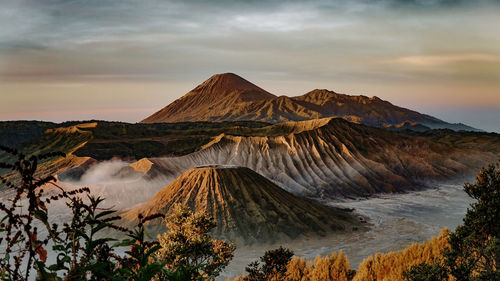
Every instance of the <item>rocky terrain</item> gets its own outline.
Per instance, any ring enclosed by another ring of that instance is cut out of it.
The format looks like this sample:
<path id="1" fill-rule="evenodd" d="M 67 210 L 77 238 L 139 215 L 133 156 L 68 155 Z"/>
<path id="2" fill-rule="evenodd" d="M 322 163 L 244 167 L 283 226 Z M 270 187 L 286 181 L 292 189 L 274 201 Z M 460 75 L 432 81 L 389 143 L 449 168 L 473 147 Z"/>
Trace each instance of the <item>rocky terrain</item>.
<path id="1" fill-rule="evenodd" d="M 351 123 L 342 119 L 327 118 L 307 121 L 293 122 L 286 122 L 253 130 L 251 135 L 220 134 L 198 151 L 179 157 L 149 158 L 153 164 L 147 174 L 162 174 L 174 178 L 191 167 L 210 164 L 233 165 L 248 167 L 274 181 L 287 190 L 294 193 L 312 197 L 333 198 L 369 196 L 376 193 L 398 192 L 418 189 L 429 185 L 433 182 L 440 182 L 450 180 L 461 180 L 473 175 L 478 168 L 497 159 L 500 151 L 498 137 L 484 142 L 490 144 L 480 149 L 469 147 L 458 147 L 450 144 L 367 126 Z"/>
<path id="2" fill-rule="evenodd" d="M 122 216 L 127 220 L 132 221 L 136 219 L 138 214 L 149 215 L 156 213 L 169 214 L 175 203 L 180 203 L 197 211 L 205 211 L 212 215 L 218 224 L 212 235 L 249 244 L 256 242 L 263 243 L 289 240 L 301 236 L 324 235 L 333 231 L 356 231 L 362 224 L 359 218 L 344 209 L 325 206 L 314 201 L 291 194 L 264 177 L 246 167 L 226 166 L 207 166 L 191 168 L 163 189 L 151 199 L 143 204 L 127 212 Z M 155 233 L 162 230 L 159 224 L 149 226 Z"/>
<path id="3" fill-rule="evenodd" d="M 346 95 L 323 89 L 316 89 L 301 96 L 293 97 L 282 96 L 278 97 L 268 92 L 235 74 L 230 73 L 214 75 L 185 95 L 142 121 L 142 123 L 176 122 L 195 121 L 223 121 L 250 120 L 277 123 L 287 121 L 296 121 L 330 117 L 340 117 L 353 122 L 376 126 L 392 127 L 394 129 L 412 129 L 421 130 L 425 128 L 430 129 L 446 128 L 454 130 L 468 130 L 477 131 L 477 129 L 461 124 L 452 124 L 441 120 L 434 117 L 394 105 L 377 97 L 356 96 Z M 420 126 L 404 126 L 399 124 L 410 124 L 415 122 Z"/>
<path id="4" fill-rule="evenodd" d="M 456 132 L 449 130 L 434 130 L 422 132 L 408 131 L 404 133 L 352 123 L 338 118 L 324 118 L 297 122 L 284 122 L 273 125 L 250 121 L 240 122 L 132 124 L 99 121 L 47 129 L 43 134 L 30 140 L 22 150 L 26 153 L 41 153 L 60 150 L 68 154 L 66 158 L 53 159 L 41 164 L 41 173 L 57 173 L 62 181 L 78 181 L 87 170 L 100 162 L 115 159 L 131 162 L 143 159 L 126 170 L 120 171 L 120 175 L 140 173 L 145 179 L 164 178 L 167 184 L 192 167 L 210 164 L 234 165 L 248 167 L 268 178 L 292 193 L 318 198 L 334 198 L 368 196 L 379 193 L 413 190 L 428 186 L 435 182 L 469 179 L 481 166 L 497 160 L 500 149 L 500 135 L 475 132 Z"/>

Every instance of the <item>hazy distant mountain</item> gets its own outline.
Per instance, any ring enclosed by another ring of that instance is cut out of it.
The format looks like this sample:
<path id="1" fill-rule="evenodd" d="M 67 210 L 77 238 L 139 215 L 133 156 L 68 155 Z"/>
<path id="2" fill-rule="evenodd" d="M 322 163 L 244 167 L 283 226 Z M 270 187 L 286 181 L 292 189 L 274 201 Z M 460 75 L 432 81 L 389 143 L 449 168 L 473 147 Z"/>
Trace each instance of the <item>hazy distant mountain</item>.
<path id="1" fill-rule="evenodd" d="M 395 131 L 408 130 L 420 132 L 423 132 L 431 130 L 430 128 L 419 123 L 412 122 L 407 120 L 408 121 L 403 122 L 399 124 L 390 124 L 382 123 L 382 127 L 391 130 Z"/>
<path id="2" fill-rule="evenodd" d="M 420 129 L 427 127 L 432 129 L 445 128 L 456 130 L 464 130 L 477 131 L 477 129 L 461 124 L 451 124 L 436 118 L 394 105 L 377 97 L 353 96 L 317 89 L 298 97 L 276 96 L 264 90 L 235 74 L 228 73 L 214 75 L 210 78 L 182 97 L 142 121 L 142 123 L 176 122 L 187 121 L 223 121 L 250 120 L 276 123 L 286 121 L 297 121 L 328 117 L 340 117 L 353 122 L 376 126 L 392 127 L 392 129 L 400 129 L 396 125 L 406 122 L 419 123 L 419 127 L 407 126 L 403 129 Z"/>
<path id="3" fill-rule="evenodd" d="M 345 210 L 326 206 L 305 198 L 301 198 L 286 191 L 269 180 L 248 168 L 231 166 L 204 166 L 190 169 L 186 171 L 147 202 L 125 213 L 122 217 L 128 220 L 135 220 L 138 214 L 149 215 L 155 213 L 169 214 L 175 203 L 180 203 L 197 211 L 205 211 L 212 215 L 217 223 L 217 227 L 213 234 L 218 237 L 222 237 L 234 240 L 242 240 L 248 243 L 257 242 L 271 242 L 282 241 L 287 238 L 295 238 L 301 235 L 321 234 L 341 230 L 352 231 L 353 226 L 359 226 L 359 220 Z"/>

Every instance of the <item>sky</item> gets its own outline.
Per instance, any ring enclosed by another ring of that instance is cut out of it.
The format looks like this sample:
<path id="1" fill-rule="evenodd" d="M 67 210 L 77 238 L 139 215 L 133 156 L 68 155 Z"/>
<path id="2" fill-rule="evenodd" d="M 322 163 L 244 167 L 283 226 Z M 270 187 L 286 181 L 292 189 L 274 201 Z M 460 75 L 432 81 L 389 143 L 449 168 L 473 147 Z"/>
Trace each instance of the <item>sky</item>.
<path id="1" fill-rule="evenodd" d="M 258 0 L 243 1 L 99 0 L 76 1 L 66 0 L 0 0 L 0 120 L 32 119 L 54 121 L 101 119 L 138 122 L 186 93 L 215 73 L 233 72 L 276 95 L 298 96 L 317 88 L 355 95 L 377 96 L 398 105 L 429 114 L 449 122 L 460 122 L 489 131 L 500 131 L 500 0 L 461 1 L 415 0 L 264 1 Z"/>

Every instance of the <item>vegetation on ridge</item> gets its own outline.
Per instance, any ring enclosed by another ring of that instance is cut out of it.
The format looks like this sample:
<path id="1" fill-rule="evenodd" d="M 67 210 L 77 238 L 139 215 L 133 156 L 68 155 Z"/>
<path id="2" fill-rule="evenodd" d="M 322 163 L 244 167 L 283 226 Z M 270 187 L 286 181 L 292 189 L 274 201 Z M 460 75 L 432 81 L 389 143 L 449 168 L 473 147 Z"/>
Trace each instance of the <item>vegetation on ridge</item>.
<path id="1" fill-rule="evenodd" d="M 254 262 L 247 267 L 247 275 L 235 278 L 234 281 L 260 280 L 258 281 L 273 280 L 298 281 L 393 281 L 404 281 L 403 272 L 408 269 L 423 262 L 432 262 L 440 258 L 445 250 L 448 246 L 448 232 L 445 228 L 437 238 L 434 237 L 425 243 L 419 244 L 414 244 L 401 251 L 391 252 L 384 254 L 378 253 L 365 259 L 359 266 L 357 270 L 351 270 L 350 263 L 348 257 L 342 252 L 332 254 L 324 257 L 318 256 L 313 261 L 308 261 L 302 257 L 294 257 L 290 259 L 285 266 L 285 270 L 275 274 L 267 274 L 268 278 L 257 278 L 263 274 L 254 274 L 255 269 Z M 260 259 L 265 260 L 269 259 L 269 252 L 265 252 L 267 253 Z M 275 260 L 283 260 L 283 257 L 276 257 Z"/>

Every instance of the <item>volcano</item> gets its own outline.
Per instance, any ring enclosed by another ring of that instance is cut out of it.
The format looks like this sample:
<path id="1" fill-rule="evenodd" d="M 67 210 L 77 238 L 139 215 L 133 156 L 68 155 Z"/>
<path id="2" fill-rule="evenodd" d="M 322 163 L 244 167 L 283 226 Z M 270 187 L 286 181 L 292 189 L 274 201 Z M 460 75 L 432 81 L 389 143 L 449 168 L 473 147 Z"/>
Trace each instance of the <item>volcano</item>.
<path id="1" fill-rule="evenodd" d="M 172 122 L 189 121 L 223 121 L 232 109 L 238 105 L 263 100 L 274 99 L 276 96 L 264 90 L 235 74 L 231 73 L 223 73 L 214 75 L 191 91 L 184 96 L 142 121 L 144 123 Z"/>
<path id="2" fill-rule="evenodd" d="M 296 238 L 302 235 L 324 235 L 330 232 L 345 230 L 351 231 L 361 224 L 359 220 L 347 210 L 326 206 L 312 200 L 296 196 L 284 190 L 266 178 L 248 168 L 232 166 L 211 166 L 196 167 L 188 170 L 148 201 L 121 216 L 130 221 L 134 220 L 138 214 L 149 215 L 155 213 L 169 214 L 176 202 L 190 207 L 193 211 L 205 211 L 212 215 L 217 224 L 214 236 L 237 241 L 243 241 L 250 244 L 256 242 L 272 242 Z"/>

